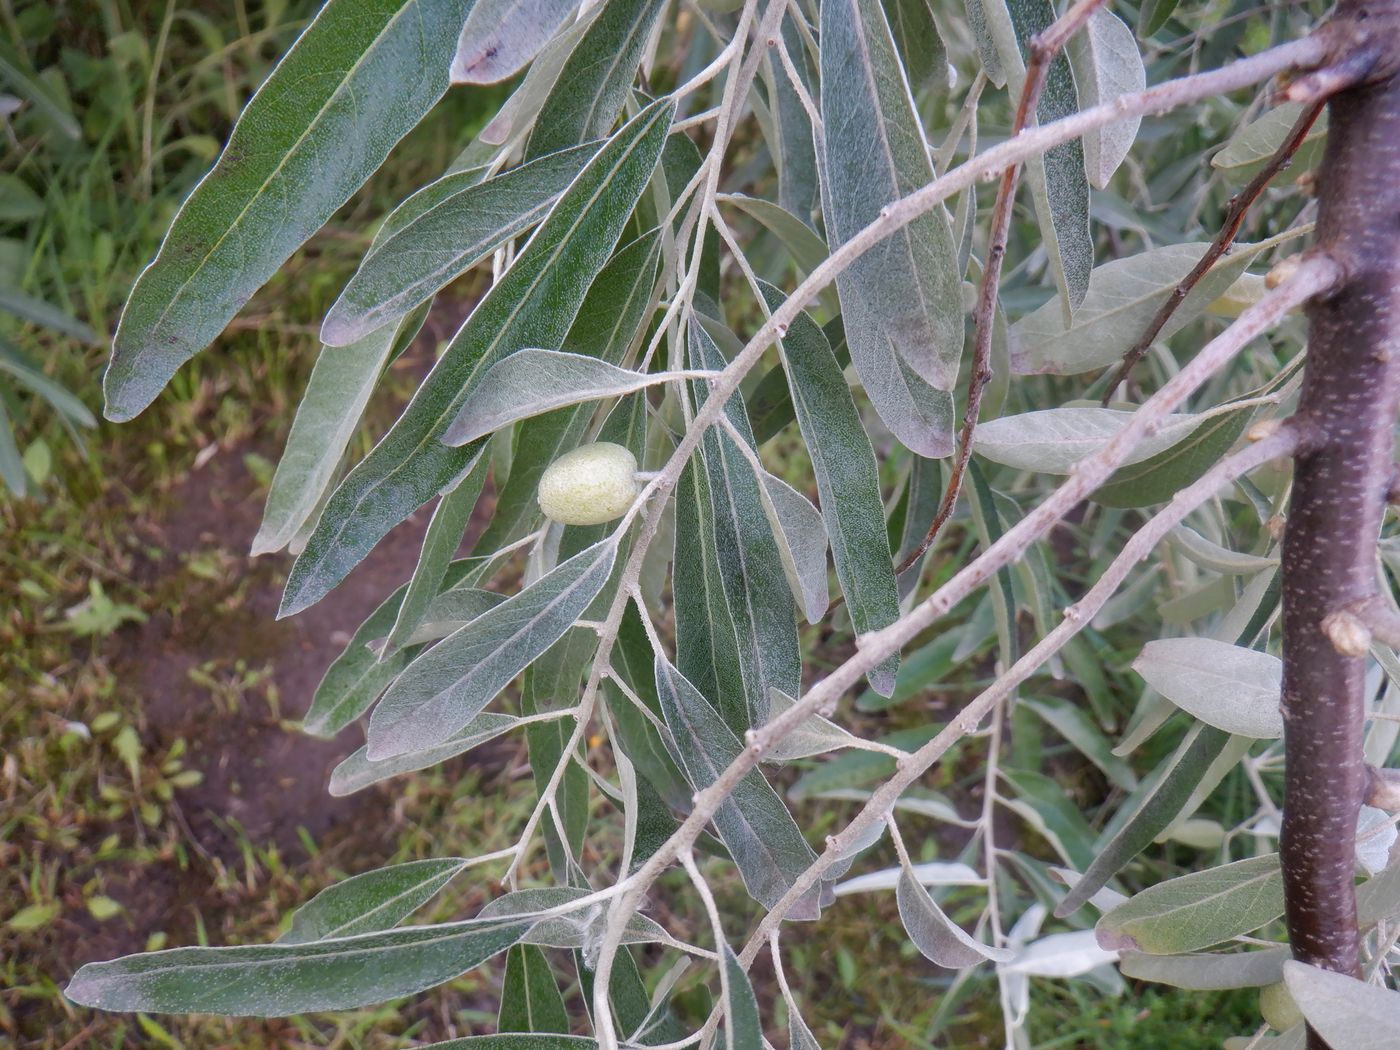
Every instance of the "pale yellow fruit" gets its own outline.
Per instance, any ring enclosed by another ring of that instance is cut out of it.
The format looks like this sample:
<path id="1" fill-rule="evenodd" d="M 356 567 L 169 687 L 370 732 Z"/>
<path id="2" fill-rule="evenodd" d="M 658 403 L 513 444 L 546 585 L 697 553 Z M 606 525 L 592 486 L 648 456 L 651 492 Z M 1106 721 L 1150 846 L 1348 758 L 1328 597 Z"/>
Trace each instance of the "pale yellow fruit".
<path id="1" fill-rule="evenodd" d="M 625 447 L 609 442 L 600 442 L 580 447 L 558 458 L 544 471 L 539 484 L 537 497 L 540 508 L 548 518 L 565 525 L 591 525 L 604 523 L 622 516 L 632 505 L 640 489 L 636 475 L 638 467 L 634 454 Z"/>
<path id="2" fill-rule="evenodd" d="M 1303 1015 L 1284 982 L 1279 982 L 1261 988 L 1259 996 L 1259 1005 L 1262 1018 L 1275 1030 L 1283 1032 L 1303 1022 Z"/>

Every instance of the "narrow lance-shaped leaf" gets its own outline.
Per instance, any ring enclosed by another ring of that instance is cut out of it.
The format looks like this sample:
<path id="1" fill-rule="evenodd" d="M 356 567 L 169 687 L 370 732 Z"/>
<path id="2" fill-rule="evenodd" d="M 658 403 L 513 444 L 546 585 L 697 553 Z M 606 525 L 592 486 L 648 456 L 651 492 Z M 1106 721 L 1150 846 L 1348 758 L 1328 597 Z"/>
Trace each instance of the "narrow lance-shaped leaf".
<path id="1" fill-rule="evenodd" d="M 582 614 L 607 581 L 615 559 L 616 544 L 606 539 L 566 561 L 527 588 L 476 619 L 415 660 L 392 684 L 370 719 L 366 757 L 376 761 L 442 745 L 477 716 L 510 681 L 558 640 Z"/>
<path id="2" fill-rule="evenodd" d="M 686 553 L 675 574 L 678 660 L 682 675 L 696 669 L 702 691 L 710 690 L 731 729 L 737 734 L 765 721 L 771 687 L 795 696 L 801 687 L 795 604 L 782 567 L 779 551 L 763 509 L 759 483 L 744 452 L 721 426 L 708 430 L 682 481 L 685 512 L 678 503 L 677 540 L 683 543 L 701 542 L 700 558 Z M 692 367 L 717 371 L 726 364 L 717 347 L 695 318 L 691 318 L 687 343 Z M 726 406 L 726 415 L 739 437 L 753 449 L 754 442 L 740 394 L 735 393 Z M 697 381 L 691 387 L 698 406 L 710 395 L 707 384 Z M 704 472 L 705 488 L 696 488 L 694 474 Z M 691 529 L 689 514 L 698 513 L 698 523 Z"/>
<path id="3" fill-rule="evenodd" d="M 568 353 L 590 356 L 615 364 L 623 361 L 638 340 L 644 319 L 656 295 L 655 276 L 660 254 L 660 230 L 655 228 L 619 250 L 596 277 L 561 347 Z M 479 542 L 481 549 L 497 549 L 525 534 L 540 515 L 536 495 L 539 479 L 551 462 L 580 443 L 594 412 L 590 405 L 556 410 L 523 422 L 516 431 L 510 475 L 497 494 L 495 512 Z"/>
<path id="4" fill-rule="evenodd" d="M 1275 948 L 1224 954 L 1152 955 L 1140 952 L 1128 951 L 1120 953 L 1119 972 L 1125 977 L 1159 983 L 1189 990 L 1216 990 L 1255 987 L 1276 983 L 1283 979 L 1283 965 L 1291 956 L 1286 945 Z"/>
<path id="5" fill-rule="evenodd" d="M 1146 70 L 1132 30 L 1115 13 L 1102 9 L 1095 12 L 1083 30 L 1069 41 L 1066 50 L 1073 70 L 1080 110 L 1108 103 L 1122 95 L 1142 91 L 1146 86 Z M 1105 187 L 1130 150 L 1142 119 L 1134 117 L 1089 132 L 1083 138 L 1084 163 L 1089 183 L 1100 190 Z"/>
<path id="6" fill-rule="evenodd" d="M 756 998 L 750 981 L 737 957 L 727 944 L 722 946 L 725 1031 L 725 1050 L 763 1050 L 765 1046 Z"/>
<path id="7" fill-rule="evenodd" d="M 315 513 L 360 422 L 362 414 L 387 363 L 409 330 L 415 334 L 427 314 L 425 310 L 395 324 L 371 332 L 347 347 L 321 348 L 297 410 L 268 493 L 263 519 L 250 549 L 253 556 L 275 552 L 289 545 Z"/>
<path id="8" fill-rule="evenodd" d="M 426 530 L 419 558 L 393 625 L 379 653 L 382 662 L 408 643 L 412 634 L 424 620 L 430 605 L 438 594 L 449 565 L 459 546 L 485 482 L 489 461 L 484 451 L 456 486 L 442 496 Z"/>
<path id="9" fill-rule="evenodd" d="M 569 405 L 627 394 L 683 377 L 685 373 L 648 373 L 622 368 L 593 357 L 545 349 L 524 349 L 512 354 L 485 373 L 463 405 L 459 415 L 444 435 L 444 442 L 457 446 L 484 437 L 515 421 Z"/>
<path id="10" fill-rule="evenodd" d="M 408 862 L 382 868 L 351 877 L 323 890 L 295 912 L 289 930 L 278 939 L 278 944 L 297 944 L 374 932 L 393 928 L 439 892 L 469 864 L 464 858 L 436 858 Z"/>
<path id="11" fill-rule="evenodd" d="M 944 914 L 910 868 L 905 864 L 899 877 L 896 893 L 901 920 L 912 941 L 922 954 L 937 964 L 952 969 L 968 968 L 989 960 L 1006 961 L 1012 958 L 1013 952 L 986 945 L 970 936 Z"/>
<path id="12" fill-rule="evenodd" d="M 597 1050 L 598 1044 L 596 1040 L 589 1037 L 550 1033 L 509 1033 L 492 1035 L 468 1037 L 430 1044 L 423 1044 L 418 1050 Z"/>
<path id="13" fill-rule="evenodd" d="M 931 181 L 934 173 L 911 96 L 879 0 L 829 0 L 821 8 L 821 108 L 825 133 L 823 208 L 833 248 L 840 245 L 879 216 L 884 207 Z M 935 208 L 876 244 L 837 279 L 853 360 L 869 388 L 878 372 L 871 364 L 894 352 L 928 384 L 944 392 L 954 387 L 964 338 L 960 280 L 956 251 L 945 212 Z"/>
<path id="14" fill-rule="evenodd" d="M 451 76 L 454 83 L 486 84 L 501 81 L 516 73 L 534 58 L 578 5 L 579 0 L 477 0 L 462 27 L 451 66 Z"/>
<path id="15" fill-rule="evenodd" d="M 327 314 L 320 336 L 329 345 L 347 345 L 412 310 L 505 243 L 539 222 L 598 149 L 599 143 L 588 143 L 527 164 L 482 182 L 477 171 L 449 174 L 408 199 L 388 221 L 396 222 L 393 232 L 378 239 Z"/>
<path id="16" fill-rule="evenodd" d="M 790 585 L 809 623 L 819 624 L 829 606 L 829 597 L 826 554 L 828 543 L 823 520 L 819 511 L 801 494 L 781 480 L 765 471 L 762 476 L 759 490 L 765 511 L 768 515 Z"/>
<path id="17" fill-rule="evenodd" d="M 779 57 L 770 49 L 767 59 L 768 76 L 772 86 L 773 131 L 776 139 L 772 153 L 778 169 L 778 204 L 809 227 L 813 226 L 812 214 L 817 205 L 818 178 L 812 125 L 808 112 L 787 74 Z M 780 30 L 785 48 L 809 97 L 816 95 L 815 83 L 809 65 L 808 53 L 794 18 L 794 9 L 784 15 Z"/>
<path id="18" fill-rule="evenodd" d="M 1400 1040 L 1400 992 L 1296 961 L 1288 961 L 1283 966 L 1284 976 L 1289 990 L 1308 1023 L 1332 1050 L 1383 1050 Z"/>
<path id="19" fill-rule="evenodd" d="M 526 159 L 537 158 L 607 134 L 622 108 L 648 39 L 666 0 L 605 0 L 601 9 L 571 53 L 541 109 L 526 146 Z"/>
<path id="20" fill-rule="evenodd" d="M 518 944 L 508 950 L 497 1027 L 499 1032 L 568 1033 L 570 1025 L 567 1009 L 546 957 L 540 948 L 531 944 Z"/>
<path id="21" fill-rule="evenodd" d="M 378 762 L 370 762 L 363 746 L 339 763 L 331 773 L 328 792 L 332 797 L 343 797 L 393 777 L 435 766 L 494 739 L 515 727 L 520 721 L 518 717 L 491 712 L 482 712 L 460 731 L 437 748 L 431 748 Z"/>
<path id="22" fill-rule="evenodd" d="M 128 420 L 151 403 L 182 363 L 209 344 L 258 288 L 361 186 L 398 140 L 411 130 L 446 91 L 454 39 L 470 5 L 464 0 L 330 0 L 249 102 L 218 162 L 181 207 L 154 262 L 141 275 L 122 314 L 104 384 L 109 419 Z"/>
<path id="23" fill-rule="evenodd" d="M 1284 733 L 1280 708 L 1282 661 L 1270 654 L 1208 638 L 1158 639 L 1145 645 L 1132 667 L 1158 692 L 1201 721 L 1233 734 L 1262 739 L 1277 738 Z"/>
<path id="24" fill-rule="evenodd" d="M 393 428 L 337 488 L 292 570 L 279 615 L 290 615 L 321 599 L 396 525 L 449 483 L 477 453 L 475 444 L 453 449 L 439 440 L 472 388 L 474 376 L 522 346 L 557 346 L 567 332 L 592 279 L 603 266 L 658 159 L 673 112 L 673 104 L 659 101 L 637 115 L 585 167 L 509 270 L 468 317 Z"/>
<path id="25" fill-rule="evenodd" d="M 714 825 L 734 861 L 751 897 L 770 909 L 816 858 L 785 805 L 758 769 L 750 770 L 716 811 Z M 655 681 L 665 718 L 688 778 L 698 791 L 712 785 L 745 747 L 712 705 L 676 668 L 658 654 L 655 666 Z M 787 913 L 793 918 L 814 919 L 820 911 L 815 888 Z"/>
<path id="26" fill-rule="evenodd" d="M 279 944 L 207 948 L 179 948 L 85 965 L 79 969 L 64 992 L 74 1003 L 111 1011 L 165 1013 L 210 1013 L 237 1016 L 277 1017 L 309 1012 L 351 1009 L 421 992 L 467 972 L 519 940 L 530 923 L 500 919 L 476 919 L 436 926 L 417 927 L 289 945 Z"/>
<path id="27" fill-rule="evenodd" d="M 1014 324 L 1010 331 L 1012 369 L 1018 374 L 1050 373 L 1074 374 L 1117 363 L 1136 340 L 1178 283 L 1192 270 L 1208 247 L 1203 244 L 1181 244 L 1164 246 L 1104 264 L 1093 270 L 1086 294 L 1071 324 L 1067 325 L 1057 305 L 1049 302 Z M 1212 301 L 1225 291 L 1259 255 L 1300 234 L 1307 228 L 1287 232 L 1255 244 L 1237 245 L 1204 276 L 1163 327 L 1157 338 L 1166 339 L 1198 317 Z"/>
<path id="28" fill-rule="evenodd" d="M 933 16 L 929 0 L 882 0 L 897 49 L 913 93 L 918 96 L 927 90 L 937 101 L 946 96 L 950 87 L 950 75 L 946 47 Z"/>
<path id="29" fill-rule="evenodd" d="M 1277 854 L 1269 854 L 1178 877 L 1148 888 L 1103 916 L 1096 926 L 1099 943 L 1107 949 L 1131 949 L 1156 954 L 1173 954 L 1198 950 L 1253 931 L 1283 914 L 1283 880 Z"/>
<path id="30" fill-rule="evenodd" d="M 810 454 L 838 580 L 845 595 L 852 623 L 858 635 L 881 629 L 899 617 L 899 602 L 875 456 L 841 369 L 822 331 L 807 314 L 799 313 L 778 345 L 788 377 L 798 423 Z M 896 653 L 866 674 L 872 688 L 883 696 L 893 692 L 899 661 Z M 770 309 L 776 309 L 784 299 L 778 290 L 766 285 L 762 288 Z"/>

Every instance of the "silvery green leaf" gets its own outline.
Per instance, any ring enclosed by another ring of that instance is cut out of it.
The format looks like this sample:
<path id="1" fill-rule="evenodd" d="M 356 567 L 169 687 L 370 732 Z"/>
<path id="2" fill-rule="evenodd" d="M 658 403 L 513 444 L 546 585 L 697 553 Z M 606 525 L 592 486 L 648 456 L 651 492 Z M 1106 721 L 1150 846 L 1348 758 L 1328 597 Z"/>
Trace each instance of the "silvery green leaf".
<path id="1" fill-rule="evenodd" d="M 582 948 L 604 932 L 608 918 L 607 911 L 596 903 L 553 915 L 533 918 L 531 927 L 521 938 L 524 943 L 557 948 Z M 483 907 L 477 918 L 505 921 L 517 916 L 529 918 L 537 913 L 565 907 L 589 895 L 589 890 L 571 886 L 549 886 L 515 891 L 495 899 Z M 629 916 L 622 938 L 622 943 L 670 943 L 673 939 L 658 923 L 640 913 Z"/>
<path id="2" fill-rule="evenodd" d="M 1387 868 L 1392 847 L 1400 836 L 1386 811 L 1367 805 L 1363 805 L 1358 816 L 1355 855 L 1359 868 L 1369 875 L 1376 875 Z"/>
<path id="3" fill-rule="evenodd" d="M 1078 976 L 1118 959 L 1119 952 L 1103 950 L 1098 944 L 1091 929 L 1051 934 L 1034 941 L 1017 950 L 1011 960 L 998 966 L 999 972 L 1032 976 L 1064 978 Z"/>
<path id="4" fill-rule="evenodd" d="M 1073 70 L 1080 110 L 1108 103 L 1120 96 L 1141 91 L 1146 87 L 1146 71 L 1133 31 L 1116 15 L 1105 9 L 1097 10 L 1082 31 L 1070 40 L 1066 49 Z M 1141 117 L 1133 117 L 1087 133 L 1083 138 L 1085 168 L 1089 183 L 1100 190 L 1105 187 L 1132 147 L 1141 121 Z"/>
<path id="5" fill-rule="evenodd" d="M 1134 857 L 1144 849 L 1182 813 L 1194 790 L 1231 740 L 1230 734 L 1199 722 L 1190 729 L 1174 753 L 1120 806 L 1121 824 L 1115 829 L 1110 825 L 1108 841 L 1098 851 L 1092 863 L 1056 909 L 1056 916 L 1065 917 L 1077 910 L 1100 890 Z"/>
<path id="6" fill-rule="evenodd" d="M 578 5 L 579 0 L 477 0 L 462 27 L 451 64 L 452 83 L 490 84 L 506 79 L 528 64 L 552 37 Z"/>
<path id="7" fill-rule="evenodd" d="M 1226 145 L 1212 156 L 1211 165 L 1232 180 L 1243 182 L 1253 177 L 1278 150 L 1304 111 L 1303 103 L 1282 103 L 1237 130 Z M 1328 128 L 1328 116 L 1324 110 L 1306 135 L 1291 168 L 1311 167 L 1317 158 Z"/>
<path id="8" fill-rule="evenodd" d="M 642 334 L 642 323 L 656 295 L 655 276 L 660 254 L 660 228 L 651 230 L 620 249 L 595 278 L 561 347 L 566 352 L 590 356 L 615 364 L 623 361 Z M 495 512 L 478 542 L 481 549 L 499 548 L 522 537 L 540 518 L 536 495 L 539 479 L 551 462 L 583 441 L 594 407 L 582 405 L 545 414 L 522 423 L 516 432 L 510 474 L 497 493 Z"/>
<path id="9" fill-rule="evenodd" d="M 1076 138 L 1026 162 L 1024 172 L 1038 219 L 1041 236 L 1061 299 L 1053 306 L 1065 323 L 1083 301 L 1093 263 L 1093 243 L 1089 228 L 1088 189 L 1081 142 Z M 1019 98 L 1025 78 L 1024 53 L 1031 39 L 1055 20 L 1055 10 L 1050 0 L 981 0 L 988 31 L 1009 74 L 1008 87 L 1012 98 Z M 1043 125 L 1073 114 L 1078 108 L 1073 74 L 1066 57 L 1060 54 L 1050 66 L 1036 111 L 1037 122 Z"/>
<path id="10" fill-rule="evenodd" d="M 278 940 L 278 944 L 296 944 L 374 932 L 393 928 L 433 897 L 471 862 L 463 858 L 442 858 L 413 861 L 381 868 L 348 878 L 323 890 L 293 913 L 291 926 Z"/>
<path id="11" fill-rule="evenodd" d="M 822 164 L 823 210 L 832 247 L 839 246 L 879 216 L 883 208 L 932 180 L 934 174 L 912 98 L 879 0 L 829 0 L 821 8 L 821 109 L 825 131 Z M 927 386 L 946 392 L 955 385 L 964 337 L 959 267 L 946 212 L 935 208 L 883 240 L 846 270 L 837 280 L 853 360 L 878 410 L 885 398 L 896 354 Z M 882 416 L 898 434 L 897 423 L 882 411 Z"/>
<path id="12" fill-rule="evenodd" d="M 816 858 L 788 810 L 758 769 L 751 769 L 715 813 L 714 826 L 738 868 L 750 896 L 769 909 L 776 903 Z M 664 716 L 689 781 L 699 791 L 713 784 L 745 747 L 708 699 L 659 653 L 655 665 L 655 681 Z M 812 919 L 820 912 L 816 887 L 788 912 L 793 918 Z"/>
<path id="13" fill-rule="evenodd" d="M 381 662 L 409 643 L 415 631 L 425 620 L 432 603 L 438 595 L 452 557 L 460 545 L 485 481 L 489 463 L 488 457 L 483 452 L 455 487 L 442 495 L 426 530 L 419 558 L 394 623 L 378 654 Z"/>
<path id="14" fill-rule="evenodd" d="M 979 59 L 983 70 L 990 82 L 997 88 L 1005 87 L 1007 81 L 1007 77 L 996 42 L 993 37 L 985 3 L 997 3 L 1001 0 L 966 0 L 965 4 L 969 26 L 976 42 Z"/>
<path id="15" fill-rule="evenodd" d="M 665 5 L 664 0 L 603 0 L 598 13 L 568 57 L 535 122 L 526 147 L 527 160 L 543 156 L 607 134 L 620 113 L 656 20 Z"/>
<path id="16" fill-rule="evenodd" d="M 1258 404 L 1239 407 L 1231 402 L 1199 414 L 1197 427 L 1170 447 L 1144 460 L 1120 468 L 1090 496 L 1093 501 L 1107 507 L 1136 508 L 1167 501 L 1181 489 L 1197 480 L 1230 450 L 1255 413 Z"/>
<path id="17" fill-rule="evenodd" d="M 208 948 L 179 948 L 87 964 L 77 971 L 64 994 L 78 1004 L 111 1011 L 166 1013 L 203 1013 L 266 1017 L 355 1008 L 421 992 L 463 974 L 517 942 L 528 927 L 528 923 L 475 919 L 441 925 L 406 928 L 292 945 L 277 944 Z"/>
<path id="18" fill-rule="evenodd" d="M 1100 945 L 1108 949 L 1140 951 L 1155 955 L 1188 953 L 1251 932 L 1283 915 L 1283 879 L 1277 854 L 1270 854 L 1180 876 L 1147 888 L 1099 919 L 1096 928 Z"/>
<path id="19" fill-rule="evenodd" d="M 763 199 L 738 193 L 717 194 L 717 200 L 735 207 L 752 217 L 777 237 L 788 250 L 796 267 L 808 275 L 830 255 L 825 242 L 812 228 L 782 206 Z"/>
<path id="20" fill-rule="evenodd" d="M 1283 965 L 1284 980 L 1310 1026 L 1335 1050 L 1384 1050 L 1400 1041 L 1400 993 L 1380 985 L 1369 984 L 1352 977 L 1290 960 Z"/>
<path id="21" fill-rule="evenodd" d="M 392 232 L 378 239 L 327 314 L 321 330 L 322 341 L 335 346 L 351 343 L 412 310 L 505 243 L 540 222 L 600 146 L 595 142 L 561 151 L 481 182 L 478 170 L 446 175 L 405 201 L 386 221 Z"/>
<path id="22" fill-rule="evenodd" d="M 422 621 L 405 640 L 405 646 L 437 641 L 453 633 L 485 611 L 504 600 L 505 595 L 467 586 L 463 583 L 446 590 L 432 598 L 422 616 Z M 475 579 L 476 571 L 490 559 L 479 556 L 461 560 L 472 568 L 471 577 Z M 379 654 L 383 649 L 388 638 L 370 643 L 370 649 Z"/>
<path id="23" fill-rule="evenodd" d="M 861 743 L 859 739 L 826 718 L 813 713 L 791 730 L 764 753 L 764 760 L 781 762 L 814 756 Z M 796 700 L 774 688 L 771 692 L 770 722 L 784 713 L 794 705 Z"/>
<path id="24" fill-rule="evenodd" d="M 645 373 L 623 368 L 594 357 L 552 350 L 520 349 L 488 370 L 476 384 L 442 439 L 448 444 L 459 445 L 474 441 L 519 420 L 578 403 L 623 395 L 685 376 L 666 372 Z"/>
<path id="25" fill-rule="evenodd" d="M 1155 690 L 1201 721 L 1234 734 L 1256 738 L 1274 738 L 1282 735 L 1283 724 L 1280 706 L 1282 663 L 1276 656 L 1209 638 L 1170 638 L 1148 642 L 1132 666 Z"/>
<path id="26" fill-rule="evenodd" d="M 567 333 L 591 283 L 612 252 L 631 211 L 654 170 L 671 121 L 674 104 L 663 100 L 644 109 L 600 150 L 570 186 L 516 260 L 466 320 L 391 430 L 337 488 L 292 570 L 278 615 L 288 616 L 322 599 L 390 530 L 453 480 L 480 450 L 475 444 L 453 449 L 439 440 L 482 372 L 521 346 L 557 346 Z"/>
<path id="27" fill-rule="evenodd" d="M 816 624 L 822 620 L 829 606 L 829 595 L 827 569 L 827 536 L 820 512 L 801 494 L 780 479 L 764 472 L 759 490 L 765 512 L 768 516 L 793 593 L 809 623 Z"/>
<path id="28" fill-rule="evenodd" d="M 821 329 L 806 313 L 797 314 L 779 345 L 799 426 L 810 454 L 835 568 L 857 635 L 879 630 L 898 618 L 899 602 L 875 456 L 842 371 Z M 866 674 L 872 688 L 883 696 L 893 692 L 899 662 L 896 654 Z M 782 294 L 767 284 L 762 288 L 771 310 L 781 304 Z"/>
<path id="29" fill-rule="evenodd" d="M 288 545 L 314 513 L 360 423 L 361 416 L 395 344 L 397 326 L 386 326 L 345 347 L 322 347 L 292 423 L 287 442 L 270 487 L 262 522 L 250 548 L 253 556 L 275 552 Z"/>
<path id="30" fill-rule="evenodd" d="M 950 88 L 950 73 L 946 46 L 939 31 L 928 0 L 882 0 L 897 49 L 913 93 L 917 96 L 927 91 L 936 99 L 945 98 Z"/>
<path id="31" fill-rule="evenodd" d="M 1018 704 L 1036 713 L 1103 772 L 1114 785 L 1129 792 L 1137 787 L 1138 780 L 1131 768 L 1124 760 L 1113 754 L 1111 743 L 1088 713 L 1080 705 L 1062 699 L 1023 697 Z"/>
<path id="32" fill-rule="evenodd" d="M 910 869 L 919 883 L 926 886 L 984 885 L 984 881 L 974 869 L 962 862 L 926 862 L 911 865 Z M 860 893 L 896 889 L 905 869 L 898 866 L 864 874 L 839 883 L 834 890 L 837 897 Z"/>
<path id="33" fill-rule="evenodd" d="M 122 315 L 104 382 L 109 419 L 129 420 L 147 406 L 184 362 L 209 344 L 253 294 L 349 198 L 446 91 L 452 43 L 470 5 L 464 0 L 333 0 L 324 7 L 248 103 L 218 162 L 182 205 L 155 260 L 140 276 Z"/>
<path id="34" fill-rule="evenodd" d="M 1175 244 L 1153 249 L 1097 266 L 1090 275 L 1088 290 L 1071 323 L 1067 325 L 1057 304 L 1047 303 L 1011 326 L 1011 365 L 1016 374 L 1075 374 L 1117 363 L 1141 335 L 1157 310 L 1208 249 L 1205 244 Z M 1263 253 L 1300 234 L 1303 230 L 1289 231 L 1256 244 L 1238 244 L 1203 277 L 1163 327 L 1157 338 L 1165 340 L 1196 318 Z"/>
<path id="35" fill-rule="evenodd" d="M 780 58 L 770 50 L 767 60 L 767 68 L 773 96 L 773 154 L 778 170 L 778 200 L 781 207 L 810 227 L 812 214 L 818 203 L 818 181 L 813 132 L 809 114 L 783 68 Z M 794 18 L 794 12 L 790 10 L 784 17 L 780 30 L 785 48 L 809 97 L 816 94 L 815 78 L 810 67 L 808 53 Z"/>
<path id="36" fill-rule="evenodd" d="M 566 633 L 601 590 L 611 572 L 616 554 L 616 543 L 606 539 L 567 560 L 527 588 L 477 618 L 417 658 L 393 682 L 370 718 L 366 757 L 375 762 L 439 746 L 468 725 L 505 686 Z"/>
<path id="37" fill-rule="evenodd" d="M 569 1033 L 570 1023 L 568 1012 L 547 958 L 538 946 L 530 944 L 518 944 L 508 949 L 497 1026 L 499 1032 Z"/>
<path id="38" fill-rule="evenodd" d="M 944 914 L 907 864 L 899 876 L 896 891 L 900 917 L 906 931 L 922 955 L 939 965 L 951 969 L 965 969 L 989 960 L 1001 962 L 1011 959 L 1013 952 L 987 945 L 970 936 Z"/>
<path id="39" fill-rule="evenodd" d="M 766 721 L 771 687 L 792 695 L 800 691 L 800 660 L 796 628 L 796 606 L 783 569 L 778 547 L 764 511 L 758 483 L 747 457 L 727 430 L 711 427 L 680 478 L 676 503 L 676 542 L 688 546 L 675 561 L 673 580 L 679 670 L 706 696 L 712 698 L 735 735 Z M 699 323 L 692 317 L 687 340 L 690 366 L 715 371 L 725 366 L 724 358 Z M 741 396 L 736 393 L 726 406 L 726 416 L 752 452 L 753 440 Z M 709 395 L 709 387 L 701 381 L 690 384 L 698 407 Z"/>
<path id="40" fill-rule="evenodd" d="M 363 746 L 339 763 L 331 773 L 328 791 L 333 797 L 345 796 L 395 776 L 431 767 L 459 755 L 503 734 L 520 723 L 518 717 L 490 712 L 482 712 L 465 727 L 439 747 L 377 762 L 370 762 Z"/>
<path id="41" fill-rule="evenodd" d="M 392 627 L 407 589 L 406 583 L 377 607 L 355 632 L 343 651 L 331 664 L 317 687 L 302 725 L 303 731 L 315 736 L 332 737 L 367 710 L 408 661 L 408 654 L 400 653 L 392 660 L 380 664 L 369 644 L 384 637 Z M 455 583 L 464 575 L 470 563 L 464 559 L 450 565 L 447 576 Z M 472 599 L 473 606 L 480 600 L 479 613 L 490 607 L 488 603 L 499 598 L 480 591 L 471 593 L 485 598 Z"/>
<path id="42" fill-rule="evenodd" d="M 1197 565 L 1215 572 L 1228 575 L 1248 575 L 1276 568 L 1279 563 L 1278 555 L 1266 557 L 1238 552 L 1221 546 L 1209 540 L 1185 524 L 1180 524 L 1173 529 L 1169 537 L 1173 545 L 1189 560 Z"/>
<path id="43" fill-rule="evenodd" d="M 589 1037 L 551 1033 L 507 1033 L 502 1034 L 468 1037 L 430 1044 L 423 1044 L 418 1050 L 598 1050 L 597 1040 Z"/>
<path id="44" fill-rule="evenodd" d="M 1238 988 L 1260 987 L 1283 980 L 1283 965 L 1291 956 L 1286 946 L 1261 950 L 1220 954 L 1154 955 L 1127 950 L 1120 954 L 1119 969 L 1123 976 L 1190 990 L 1220 990 Z"/>
<path id="45" fill-rule="evenodd" d="M 1138 35 L 1144 39 L 1151 37 L 1165 25 L 1178 5 L 1179 0 L 1145 0 L 1139 10 Z"/>
<path id="46" fill-rule="evenodd" d="M 725 1029 L 725 1050 L 765 1050 L 765 1044 L 754 991 L 746 973 L 731 948 L 726 944 L 722 946 Z"/>
<path id="47" fill-rule="evenodd" d="M 1068 474 L 1083 459 L 1097 452 L 1132 421 L 1134 412 L 1087 406 L 1070 406 L 1000 417 L 980 424 L 974 436 L 974 450 L 987 459 L 1019 469 L 1055 474 Z M 1166 417 L 1159 431 L 1141 441 L 1122 462 L 1128 465 L 1146 460 L 1181 441 L 1201 425 L 1204 415 L 1174 414 Z"/>

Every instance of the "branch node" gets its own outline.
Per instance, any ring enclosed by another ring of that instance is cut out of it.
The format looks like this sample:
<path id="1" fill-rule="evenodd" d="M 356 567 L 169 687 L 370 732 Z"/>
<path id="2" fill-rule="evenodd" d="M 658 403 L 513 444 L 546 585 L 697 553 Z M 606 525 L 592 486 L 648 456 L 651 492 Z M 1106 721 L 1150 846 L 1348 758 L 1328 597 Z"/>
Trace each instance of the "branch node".
<path id="1" fill-rule="evenodd" d="M 1362 620 L 1349 610 L 1339 610 L 1324 617 L 1321 627 L 1337 652 L 1347 657 L 1362 657 L 1368 652 L 1372 638 L 1371 630 Z"/>

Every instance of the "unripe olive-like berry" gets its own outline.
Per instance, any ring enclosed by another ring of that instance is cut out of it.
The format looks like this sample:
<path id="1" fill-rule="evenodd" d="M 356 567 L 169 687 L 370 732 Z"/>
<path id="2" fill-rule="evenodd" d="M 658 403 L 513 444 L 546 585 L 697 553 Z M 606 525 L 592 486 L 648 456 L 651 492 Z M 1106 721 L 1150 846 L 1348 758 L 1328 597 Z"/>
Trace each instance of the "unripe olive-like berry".
<path id="1" fill-rule="evenodd" d="M 1261 988 L 1259 996 L 1259 1005 L 1262 1018 L 1275 1030 L 1282 1032 L 1294 1027 L 1304 1020 L 1303 1015 L 1287 986 L 1284 982 L 1278 982 Z"/>
<path id="2" fill-rule="evenodd" d="M 640 488 L 636 476 L 638 466 L 634 454 L 625 447 L 609 442 L 600 442 L 579 447 L 558 458 L 546 468 L 540 480 L 537 497 L 540 508 L 548 518 L 565 525 L 595 525 L 613 520 L 624 514 L 632 505 Z"/>

